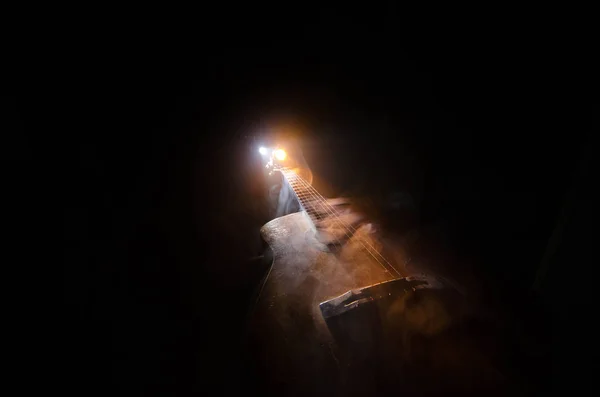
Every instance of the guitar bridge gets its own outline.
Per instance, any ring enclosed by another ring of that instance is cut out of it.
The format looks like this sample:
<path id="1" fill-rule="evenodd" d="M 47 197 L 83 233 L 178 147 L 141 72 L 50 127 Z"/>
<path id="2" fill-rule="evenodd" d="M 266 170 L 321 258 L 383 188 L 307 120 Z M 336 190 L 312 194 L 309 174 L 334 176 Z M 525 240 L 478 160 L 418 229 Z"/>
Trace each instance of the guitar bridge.
<path id="1" fill-rule="evenodd" d="M 408 292 L 430 287 L 429 283 L 425 278 L 411 277 L 405 277 L 371 285 L 363 288 L 351 290 L 339 296 L 323 302 L 319 305 L 322 314 L 325 319 L 342 314 L 366 304 L 386 298 L 398 297 Z"/>

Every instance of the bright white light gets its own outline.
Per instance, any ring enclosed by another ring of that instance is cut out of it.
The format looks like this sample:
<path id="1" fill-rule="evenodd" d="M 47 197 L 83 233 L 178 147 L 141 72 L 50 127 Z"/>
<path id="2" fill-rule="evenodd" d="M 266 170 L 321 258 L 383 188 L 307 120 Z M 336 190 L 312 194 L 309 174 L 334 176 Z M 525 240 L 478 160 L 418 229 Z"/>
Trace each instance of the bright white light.
<path id="1" fill-rule="evenodd" d="M 267 148 L 263 147 L 261 147 L 260 146 L 259 151 L 261 155 L 266 155 L 267 153 Z"/>

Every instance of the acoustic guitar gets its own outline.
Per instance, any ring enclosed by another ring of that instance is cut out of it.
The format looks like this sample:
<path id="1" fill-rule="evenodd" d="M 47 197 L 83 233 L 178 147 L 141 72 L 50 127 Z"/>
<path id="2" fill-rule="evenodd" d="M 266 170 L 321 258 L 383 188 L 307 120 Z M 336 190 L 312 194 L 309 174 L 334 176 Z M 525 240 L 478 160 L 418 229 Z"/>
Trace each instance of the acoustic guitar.
<path id="1" fill-rule="evenodd" d="M 366 231 L 345 220 L 344 214 L 319 193 L 308 181 L 302 169 L 289 167 L 271 158 L 267 166 L 282 177 L 282 189 L 286 189 L 296 197 L 301 210 L 272 220 L 262 227 L 261 234 L 272 251 L 273 262 L 261 286 L 250 317 L 249 336 L 256 382 L 262 395 L 343 395 L 418 394 L 433 392 L 480 390 L 483 377 L 486 389 L 497 387 L 503 377 L 476 354 L 468 357 L 443 347 L 437 353 L 433 336 L 442 334 L 462 311 L 459 295 L 433 275 L 420 272 L 410 274 L 406 268 L 385 258 L 377 241 Z M 438 365 L 429 359 L 437 354 L 451 356 L 445 361 L 479 360 L 475 368 L 464 369 L 461 365 Z"/>

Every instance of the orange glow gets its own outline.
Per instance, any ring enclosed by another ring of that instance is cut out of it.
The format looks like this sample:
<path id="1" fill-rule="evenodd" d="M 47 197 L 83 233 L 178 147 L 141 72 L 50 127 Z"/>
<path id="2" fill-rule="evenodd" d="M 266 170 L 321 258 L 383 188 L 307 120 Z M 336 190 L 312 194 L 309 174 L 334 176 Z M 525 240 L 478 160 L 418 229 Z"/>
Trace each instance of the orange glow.
<path id="1" fill-rule="evenodd" d="M 281 149 L 279 149 L 274 152 L 274 154 L 275 158 L 280 161 L 282 161 L 286 159 L 287 155 L 285 151 Z"/>

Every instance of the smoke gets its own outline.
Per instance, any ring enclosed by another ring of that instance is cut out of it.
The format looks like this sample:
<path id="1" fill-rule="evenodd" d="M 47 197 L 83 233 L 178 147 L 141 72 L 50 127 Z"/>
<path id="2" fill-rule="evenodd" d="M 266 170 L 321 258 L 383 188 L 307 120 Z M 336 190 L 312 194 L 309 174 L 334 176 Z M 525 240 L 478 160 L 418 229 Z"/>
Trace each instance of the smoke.
<path id="1" fill-rule="evenodd" d="M 400 277 L 409 277 L 426 273 L 431 288 L 401 294 L 383 306 L 384 310 L 379 312 L 380 328 L 384 336 L 384 356 L 404 369 L 413 368 L 414 380 L 421 388 L 426 381 L 418 376 L 422 373 L 435 373 L 440 380 L 439 384 L 426 384 L 433 389 L 473 387 L 479 382 L 489 385 L 499 385 L 503 379 L 483 356 L 493 349 L 493 343 L 486 345 L 488 339 L 493 341 L 494 330 L 485 324 L 476 328 L 482 315 L 472 302 L 466 303 L 462 291 L 440 275 L 444 273 L 437 270 L 450 260 L 432 245 L 426 244 L 429 239 L 426 228 L 420 227 L 418 195 L 407 193 L 408 188 L 400 186 L 377 197 L 378 192 L 370 192 L 367 185 L 362 196 L 341 196 L 326 198 L 314 191 L 316 203 L 308 203 L 314 213 L 315 237 L 344 263 L 349 276 L 360 283 L 375 278 L 369 273 L 374 266 L 361 266 L 362 261 L 387 260 Z M 280 174 L 276 173 L 273 177 L 270 194 L 274 218 L 302 210 L 293 191 Z M 288 141 L 285 146 L 295 171 L 311 186 L 315 178 L 318 184 L 320 180 L 308 166 L 299 147 Z M 390 370 L 391 382 L 406 376 Z M 389 232 L 395 227 L 396 233 Z"/>
<path id="2" fill-rule="evenodd" d="M 396 278 L 405 275 L 402 268 L 409 259 L 402 244 L 385 244 L 380 232 L 381 228 L 369 215 L 369 211 L 375 206 L 371 204 L 365 205 L 365 200 L 357 200 L 347 197 L 324 198 L 317 190 L 312 187 L 313 179 L 313 173 L 306 161 L 299 145 L 292 138 L 279 144 L 286 149 L 288 156 L 284 166 L 292 169 L 302 180 L 302 184 L 309 188 L 312 200 L 303 199 L 303 204 L 308 208 L 316 230 L 315 237 L 317 241 L 329 247 L 334 252 L 338 252 L 341 258 L 356 262 L 361 257 L 372 261 L 373 257 Z M 294 191 L 280 172 L 269 173 L 269 199 L 274 219 L 275 218 L 303 210 Z M 403 200 L 395 196 L 390 201 L 390 206 L 398 206 L 398 201 Z M 355 268 L 364 270 L 366 266 L 358 266 Z"/>
<path id="3" fill-rule="evenodd" d="M 386 234 L 381 225 L 372 219 L 372 215 L 377 214 L 377 205 L 365 198 L 354 199 L 349 197 L 324 198 L 314 189 L 314 201 L 305 203 L 312 211 L 317 241 L 329 247 L 331 251 L 339 256 L 341 262 L 352 263 L 349 267 L 349 275 L 357 280 L 369 280 L 373 278 L 368 272 L 373 266 L 361 266 L 362 261 L 378 262 L 388 270 L 393 277 L 404 277 L 424 274 L 423 269 L 410 260 L 410 247 L 419 237 L 417 232 L 411 230 L 401 235 Z M 416 335 L 431 337 L 442 333 L 451 326 L 453 317 L 450 312 L 447 304 L 440 299 L 438 294 L 422 293 L 417 300 L 412 294 L 404 295 L 391 304 L 385 316 L 390 327 L 397 330 L 398 343 L 403 346 L 404 354 L 409 352 L 412 338 Z M 301 207 L 292 189 L 281 176 L 273 188 L 276 192 L 275 215 L 277 217 L 300 211 Z M 313 175 L 298 147 L 288 143 L 288 153 L 294 160 L 294 169 L 309 185 L 312 181 Z M 414 201 L 408 193 L 394 192 L 384 205 L 396 209 L 413 210 L 415 206 Z M 430 285 L 440 286 L 431 278 Z"/>

